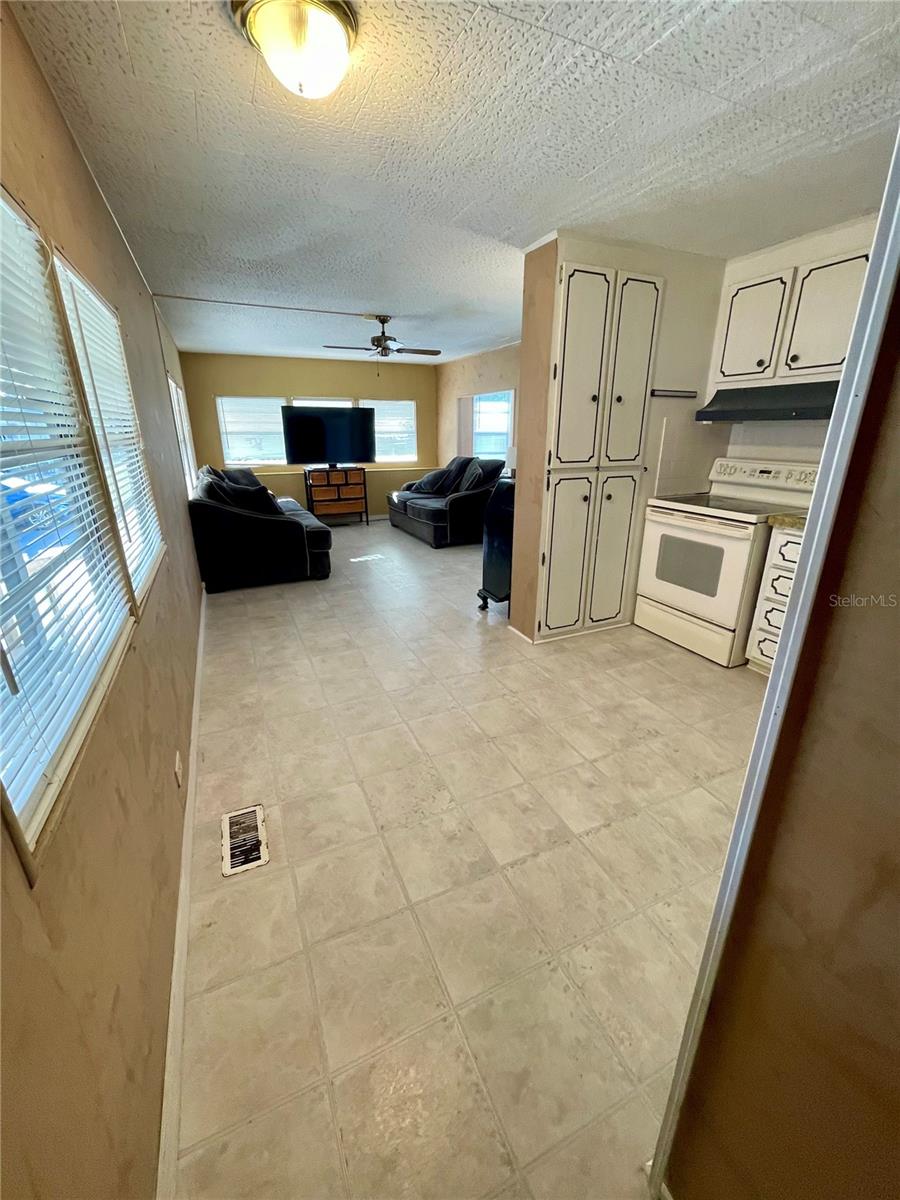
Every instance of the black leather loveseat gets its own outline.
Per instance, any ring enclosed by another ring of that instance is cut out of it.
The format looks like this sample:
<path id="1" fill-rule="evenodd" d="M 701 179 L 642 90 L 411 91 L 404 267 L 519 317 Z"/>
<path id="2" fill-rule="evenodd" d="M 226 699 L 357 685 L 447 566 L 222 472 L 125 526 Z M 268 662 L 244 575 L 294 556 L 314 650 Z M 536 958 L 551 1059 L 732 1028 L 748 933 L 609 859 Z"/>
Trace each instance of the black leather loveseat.
<path id="1" fill-rule="evenodd" d="M 451 460 L 447 467 L 429 473 L 419 480 L 404 484 L 400 490 L 387 494 L 388 511 L 391 524 L 410 533 L 435 548 L 482 542 L 485 507 L 504 466 L 503 460 L 486 460 L 461 456 Z"/>
<path id="2" fill-rule="evenodd" d="M 330 573 L 331 530 L 293 499 L 276 499 L 251 471 L 243 469 L 218 470 L 205 465 L 200 469 L 194 492 L 189 500 L 189 511 L 200 573 L 208 593 L 310 579 L 326 579 Z"/>

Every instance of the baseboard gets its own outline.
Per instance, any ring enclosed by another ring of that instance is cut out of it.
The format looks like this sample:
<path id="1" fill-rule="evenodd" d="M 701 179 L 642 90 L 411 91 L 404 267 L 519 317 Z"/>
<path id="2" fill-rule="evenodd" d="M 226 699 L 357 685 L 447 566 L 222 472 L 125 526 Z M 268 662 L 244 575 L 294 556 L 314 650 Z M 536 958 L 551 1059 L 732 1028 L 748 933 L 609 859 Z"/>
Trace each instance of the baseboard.
<path id="1" fill-rule="evenodd" d="M 205 635 L 206 593 L 204 588 L 201 599 L 188 764 L 188 777 L 185 801 L 178 902 L 174 943 L 160 1132 L 156 1200 L 173 1200 L 176 1194 L 183 1031 L 190 902 L 190 878 L 197 785 L 197 751 L 202 667 Z"/>

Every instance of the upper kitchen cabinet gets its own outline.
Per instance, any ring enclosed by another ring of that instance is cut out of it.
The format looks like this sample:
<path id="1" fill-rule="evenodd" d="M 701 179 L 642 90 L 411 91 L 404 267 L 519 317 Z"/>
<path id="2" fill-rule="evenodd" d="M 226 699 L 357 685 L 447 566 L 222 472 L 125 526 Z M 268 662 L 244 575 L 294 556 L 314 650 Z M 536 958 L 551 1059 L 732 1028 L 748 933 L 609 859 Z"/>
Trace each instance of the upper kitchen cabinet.
<path id="1" fill-rule="evenodd" d="M 560 269 L 563 291 L 558 360 L 554 368 L 558 397 L 551 446 L 550 465 L 557 467 L 581 467 L 598 465 L 600 417 L 605 386 L 606 347 L 609 339 L 613 303 L 615 271 L 563 263 Z"/>
<path id="2" fill-rule="evenodd" d="M 727 290 L 724 298 L 725 322 L 716 363 L 718 381 L 771 378 L 775 374 L 779 346 L 788 308 L 795 269 L 790 268 L 763 277 L 733 284 Z"/>
<path id="3" fill-rule="evenodd" d="M 640 461 L 663 284 L 662 279 L 623 272 L 619 274 L 611 350 L 611 380 L 606 415 L 602 458 L 608 464 L 632 465 Z"/>
<path id="4" fill-rule="evenodd" d="M 778 368 L 778 376 L 794 376 L 812 373 L 839 373 L 843 366 L 860 293 L 869 257 L 868 253 L 860 252 L 799 267 L 797 283 L 787 322 L 787 330 Z"/>

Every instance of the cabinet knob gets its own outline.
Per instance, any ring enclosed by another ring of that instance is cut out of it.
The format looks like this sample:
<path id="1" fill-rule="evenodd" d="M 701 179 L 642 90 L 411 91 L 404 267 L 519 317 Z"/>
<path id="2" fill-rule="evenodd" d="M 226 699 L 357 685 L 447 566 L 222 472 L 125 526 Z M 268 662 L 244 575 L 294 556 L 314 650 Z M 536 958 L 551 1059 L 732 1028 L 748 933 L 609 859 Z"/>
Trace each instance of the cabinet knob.
<path id="1" fill-rule="evenodd" d="M 619 395 L 615 397 L 615 403 L 619 404 L 623 403 L 623 396 Z"/>
<path id="2" fill-rule="evenodd" d="M 588 503 L 590 499 L 590 495 L 583 495 L 582 500 L 586 503 Z"/>
<path id="3" fill-rule="evenodd" d="M 757 359 L 756 364 L 757 368 L 763 368 L 766 364 L 765 359 Z"/>
<path id="4" fill-rule="evenodd" d="M 593 394 L 591 397 L 591 402 L 593 403 L 597 403 L 599 398 L 597 394 Z"/>
<path id="5" fill-rule="evenodd" d="M 798 362 L 800 358 L 799 354 L 795 353 L 788 356 L 788 362 L 792 364 Z"/>
<path id="6" fill-rule="evenodd" d="M 606 501 L 610 501 L 613 499 L 613 495 L 611 493 L 607 493 L 605 496 Z"/>

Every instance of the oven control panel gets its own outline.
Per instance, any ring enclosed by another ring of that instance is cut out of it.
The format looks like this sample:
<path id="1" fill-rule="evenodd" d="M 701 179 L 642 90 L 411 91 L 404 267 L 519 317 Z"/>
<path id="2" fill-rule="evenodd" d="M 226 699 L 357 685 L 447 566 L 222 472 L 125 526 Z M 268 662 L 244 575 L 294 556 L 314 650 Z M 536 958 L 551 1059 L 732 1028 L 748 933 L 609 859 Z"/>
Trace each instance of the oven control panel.
<path id="1" fill-rule="evenodd" d="M 792 491 L 811 492 L 815 485 L 818 467 L 813 464 L 771 462 L 725 458 L 715 460 L 709 475 L 711 484 L 724 483 L 735 485 L 758 486 Z"/>

